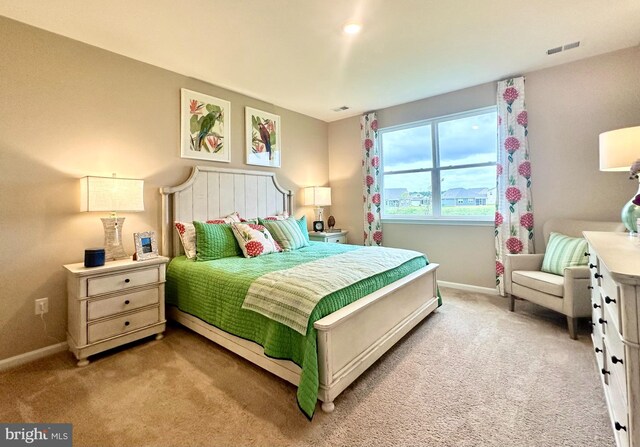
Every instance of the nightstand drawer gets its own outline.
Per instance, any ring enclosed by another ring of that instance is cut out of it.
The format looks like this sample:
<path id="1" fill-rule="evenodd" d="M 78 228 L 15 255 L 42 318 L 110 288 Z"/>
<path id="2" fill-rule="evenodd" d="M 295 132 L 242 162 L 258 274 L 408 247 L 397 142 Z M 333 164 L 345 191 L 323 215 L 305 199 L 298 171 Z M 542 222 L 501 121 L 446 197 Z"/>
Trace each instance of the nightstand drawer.
<path id="1" fill-rule="evenodd" d="M 112 275 L 90 278 L 87 279 L 87 295 L 92 296 L 119 291 L 142 285 L 157 283 L 160 277 L 158 267 L 148 269 L 138 270 Z"/>
<path id="2" fill-rule="evenodd" d="M 88 343 L 94 343 L 101 340 L 119 335 L 150 325 L 159 321 L 159 312 L 157 307 L 126 315 L 97 323 L 90 323 L 88 326 Z"/>
<path id="3" fill-rule="evenodd" d="M 327 242 L 334 243 L 342 243 L 342 244 L 346 243 L 346 236 L 342 235 L 343 236 L 330 236 L 327 238 Z"/>
<path id="4" fill-rule="evenodd" d="M 159 289 L 156 287 L 154 288 L 135 292 L 121 295 L 115 297 L 88 301 L 87 314 L 88 320 L 93 320 L 104 317 L 117 314 L 122 312 L 136 309 L 155 304 L 159 302 Z"/>

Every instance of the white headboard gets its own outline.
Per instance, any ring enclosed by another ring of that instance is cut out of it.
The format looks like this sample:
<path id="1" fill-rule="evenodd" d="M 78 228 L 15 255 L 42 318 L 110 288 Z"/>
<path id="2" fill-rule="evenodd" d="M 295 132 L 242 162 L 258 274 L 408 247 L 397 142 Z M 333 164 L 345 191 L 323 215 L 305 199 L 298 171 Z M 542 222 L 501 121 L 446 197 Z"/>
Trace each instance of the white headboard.
<path id="1" fill-rule="evenodd" d="M 205 166 L 196 166 L 187 180 L 182 184 L 171 187 L 164 187 L 159 190 L 162 196 L 162 255 L 167 256 L 177 256 L 184 252 L 172 224 L 176 221 L 186 222 L 204 221 L 224 216 L 236 211 L 244 218 L 263 217 L 287 211 L 292 214 L 292 192 L 283 188 L 279 185 L 273 172 L 221 168 Z"/>

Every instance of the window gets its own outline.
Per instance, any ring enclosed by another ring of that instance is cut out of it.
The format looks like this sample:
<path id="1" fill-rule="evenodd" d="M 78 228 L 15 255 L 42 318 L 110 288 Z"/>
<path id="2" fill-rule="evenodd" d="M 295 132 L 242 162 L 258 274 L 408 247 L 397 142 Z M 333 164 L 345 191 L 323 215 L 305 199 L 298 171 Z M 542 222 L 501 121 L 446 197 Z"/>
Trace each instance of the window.
<path id="1" fill-rule="evenodd" d="M 379 139 L 382 155 L 382 215 L 383 219 L 440 220 L 493 220 L 496 200 L 497 114 L 495 106 L 410 124 L 381 129 Z"/>

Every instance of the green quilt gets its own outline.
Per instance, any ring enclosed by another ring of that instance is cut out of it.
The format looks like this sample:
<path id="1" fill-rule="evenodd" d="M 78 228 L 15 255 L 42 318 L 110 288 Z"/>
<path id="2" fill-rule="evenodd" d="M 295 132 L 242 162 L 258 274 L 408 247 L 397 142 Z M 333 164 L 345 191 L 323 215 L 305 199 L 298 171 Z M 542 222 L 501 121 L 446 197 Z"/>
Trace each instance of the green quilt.
<path id="1" fill-rule="evenodd" d="M 361 248 L 360 246 L 311 242 L 310 246 L 293 251 L 261 256 L 254 258 L 232 257 L 203 262 L 194 262 L 183 256 L 174 258 L 167 268 L 166 301 L 183 311 L 236 336 L 256 342 L 264 348 L 265 355 L 274 358 L 291 360 L 301 367 L 302 372 L 297 394 L 298 405 L 310 419 L 315 411 L 319 386 L 316 331 L 312 324 L 327 315 L 425 266 L 429 262 L 423 257 L 413 259 L 392 270 L 371 277 L 333 293 L 322 299 L 312 313 L 306 336 L 301 334 L 258 313 L 240 308 L 253 280 L 266 273 L 289 268 L 308 262 Z"/>

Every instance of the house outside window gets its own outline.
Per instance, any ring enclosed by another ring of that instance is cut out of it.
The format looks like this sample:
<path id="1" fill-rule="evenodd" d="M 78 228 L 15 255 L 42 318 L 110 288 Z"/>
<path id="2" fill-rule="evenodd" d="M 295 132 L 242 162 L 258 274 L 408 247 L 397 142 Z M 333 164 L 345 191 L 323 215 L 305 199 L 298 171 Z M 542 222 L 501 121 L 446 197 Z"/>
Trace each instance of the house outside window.
<path id="1" fill-rule="evenodd" d="M 378 136 L 382 154 L 382 218 L 389 221 L 493 221 L 496 201 L 497 123 L 496 106 L 484 108 L 409 124 L 381 129 Z"/>

